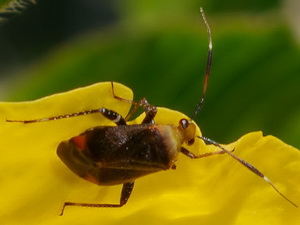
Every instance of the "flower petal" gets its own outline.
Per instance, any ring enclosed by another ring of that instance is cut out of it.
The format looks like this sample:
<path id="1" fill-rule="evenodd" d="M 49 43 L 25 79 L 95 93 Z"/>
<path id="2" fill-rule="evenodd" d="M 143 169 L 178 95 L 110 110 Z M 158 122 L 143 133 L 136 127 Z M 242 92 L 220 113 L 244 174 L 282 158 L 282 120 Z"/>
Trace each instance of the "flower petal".
<path id="1" fill-rule="evenodd" d="M 137 180 L 132 194 L 126 206 L 118 209 L 111 208 L 99 209 L 76 207 L 67 207 L 64 215 L 60 217 L 59 214 L 65 201 L 93 203 L 115 203 L 119 201 L 121 186 L 100 187 L 77 177 L 62 163 L 56 155 L 56 148 L 59 143 L 76 135 L 91 127 L 112 124 L 100 115 L 81 116 L 76 118 L 29 124 L 5 122 L 5 119 L 32 119 L 48 117 L 103 107 L 115 110 L 124 116 L 129 112 L 130 104 L 116 100 L 112 96 L 110 83 L 100 83 L 88 87 L 44 98 L 33 102 L 13 103 L 0 103 L 0 122 L 1 147 L 0 168 L 0 184 L 1 202 L 0 217 L 4 224 L 52 224 L 141 224 L 250 224 L 297 224 L 300 220 L 299 208 L 295 208 L 274 191 L 270 185 L 227 155 L 220 155 L 194 160 L 183 155 L 179 157 L 176 170 L 157 173 Z M 300 152 L 296 149 L 271 136 L 263 137 L 261 132 L 253 132 L 245 135 L 235 142 L 225 147 L 229 150 L 235 149 L 234 153 L 262 171 L 276 186 L 284 194 L 299 206 L 300 193 L 299 189 L 300 171 Z M 157 124 L 178 124 L 179 119 L 187 117 L 183 113 L 163 108 L 158 108 L 158 113 L 155 119 Z M 205 145 L 201 140 L 196 140 L 195 144 L 187 148 L 197 154 L 218 150 L 215 146 Z M 120 84 L 115 84 L 115 90 L 117 95 L 127 99 L 133 99 L 131 90 Z M 142 115 L 130 123 L 141 123 Z M 198 128 L 198 135 L 202 134 Z"/>

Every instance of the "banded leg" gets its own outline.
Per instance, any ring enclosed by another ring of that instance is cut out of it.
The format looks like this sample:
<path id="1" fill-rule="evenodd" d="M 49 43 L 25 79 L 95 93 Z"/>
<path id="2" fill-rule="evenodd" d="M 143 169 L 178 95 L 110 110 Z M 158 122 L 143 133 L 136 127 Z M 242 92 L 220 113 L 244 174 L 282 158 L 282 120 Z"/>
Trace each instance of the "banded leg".
<path id="1" fill-rule="evenodd" d="M 101 208 L 108 207 L 112 208 L 121 207 L 126 204 L 130 196 L 134 186 L 134 182 L 127 182 L 129 183 L 124 183 L 123 185 L 119 204 L 107 204 L 89 203 L 84 203 L 66 202 L 64 204 L 60 215 L 61 217 L 64 213 L 65 208 L 68 206 L 86 207 Z"/>
<path id="2" fill-rule="evenodd" d="M 203 158 L 211 156 L 220 154 L 224 154 L 226 152 L 222 150 L 213 152 L 204 153 L 200 155 L 196 155 L 183 147 L 181 147 L 181 153 L 182 153 L 192 159 L 196 159 Z"/>
<path id="3" fill-rule="evenodd" d="M 44 122 L 54 120 L 63 119 L 80 116 L 96 113 L 100 113 L 105 117 L 110 120 L 114 122 L 118 125 L 126 125 L 126 121 L 125 120 L 122 116 L 115 112 L 115 111 L 104 108 L 99 108 L 101 109 L 90 110 L 73 113 L 69 114 L 52 117 L 39 119 L 31 120 L 12 120 L 6 119 L 6 122 L 18 122 L 27 123 Z"/>
<path id="4" fill-rule="evenodd" d="M 103 116 L 115 123 L 116 123 L 117 126 L 122 125 L 126 125 L 126 121 L 125 120 L 121 115 L 116 112 L 115 111 L 104 108 L 101 108 L 99 111 Z"/>
<path id="5" fill-rule="evenodd" d="M 54 120 L 63 119 L 80 116 L 96 113 L 100 113 L 105 117 L 110 120 L 114 122 L 118 125 L 126 125 L 126 122 L 124 118 L 116 112 L 115 111 L 104 108 L 99 108 L 101 109 L 90 110 L 73 113 L 69 114 L 52 117 L 39 119 L 31 120 L 14 120 L 6 119 L 6 122 L 18 122 L 27 123 L 44 122 Z"/>
<path id="6" fill-rule="evenodd" d="M 95 110 L 90 110 L 82 111 L 74 113 L 67 114 L 63 115 L 56 116 L 45 118 L 29 120 L 16 120 L 6 119 L 6 122 L 15 122 L 28 123 L 45 122 L 55 120 L 64 119 L 74 117 L 86 115 L 90 114 L 99 113 L 100 111 L 100 109 L 93 109 Z"/>
<path id="7" fill-rule="evenodd" d="M 114 112 L 112 110 L 104 109 L 104 108 L 88 110 L 62 115 L 45 118 L 29 120 L 18 120 L 6 119 L 6 122 L 15 122 L 28 123 L 45 122 L 55 120 L 70 118 L 74 117 L 87 115 L 96 113 L 100 113 L 102 114 L 107 118 L 115 122 L 118 125 L 126 125 L 126 121 L 128 121 L 131 117 L 138 109 L 139 107 L 143 107 L 146 114 L 146 115 L 142 123 L 145 124 L 154 123 L 153 119 L 154 119 L 155 116 L 157 111 L 155 106 L 150 105 L 146 99 L 144 98 L 137 102 L 119 97 L 119 96 L 115 95 L 114 89 L 113 82 L 111 82 L 112 88 L 113 97 L 118 100 L 130 103 L 130 104 L 134 105 L 134 107 L 129 113 L 126 117 L 125 119 L 120 116 L 113 119 L 109 118 L 114 115 L 109 115 L 109 111 Z M 120 121 L 114 121 L 116 119 L 116 120 L 120 119 Z M 117 114 L 116 112 L 112 113 L 112 114 L 116 113 Z"/>

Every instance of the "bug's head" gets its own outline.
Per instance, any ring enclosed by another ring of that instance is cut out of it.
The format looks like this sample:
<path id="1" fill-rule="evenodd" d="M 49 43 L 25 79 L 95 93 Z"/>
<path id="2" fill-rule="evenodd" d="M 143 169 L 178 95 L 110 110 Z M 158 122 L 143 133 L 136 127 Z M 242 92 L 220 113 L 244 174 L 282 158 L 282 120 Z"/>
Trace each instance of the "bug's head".
<path id="1" fill-rule="evenodd" d="M 192 145 L 193 144 L 195 140 L 196 130 L 196 125 L 190 120 L 185 119 L 181 119 L 179 122 L 179 124 L 178 128 L 182 136 L 182 140 L 188 145 Z"/>

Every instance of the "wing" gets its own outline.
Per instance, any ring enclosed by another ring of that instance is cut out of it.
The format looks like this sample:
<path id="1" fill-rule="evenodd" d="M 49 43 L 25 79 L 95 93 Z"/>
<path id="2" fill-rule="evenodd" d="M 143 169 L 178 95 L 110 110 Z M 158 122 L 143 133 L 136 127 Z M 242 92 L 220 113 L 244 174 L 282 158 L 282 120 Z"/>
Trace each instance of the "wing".
<path id="1" fill-rule="evenodd" d="M 87 180 L 100 185 L 110 185 L 119 184 L 132 181 L 142 176 L 168 168 L 169 160 L 167 152 L 159 131 L 154 128 L 150 129 L 148 125 L 133 125 L 131 126 L 103 127 L 98 127 L 91 129 L 80 135 L 75 137 L 68 141 L 60 144 L 57 150 L 57 154 L 70 170 L 79 176 Z"/>

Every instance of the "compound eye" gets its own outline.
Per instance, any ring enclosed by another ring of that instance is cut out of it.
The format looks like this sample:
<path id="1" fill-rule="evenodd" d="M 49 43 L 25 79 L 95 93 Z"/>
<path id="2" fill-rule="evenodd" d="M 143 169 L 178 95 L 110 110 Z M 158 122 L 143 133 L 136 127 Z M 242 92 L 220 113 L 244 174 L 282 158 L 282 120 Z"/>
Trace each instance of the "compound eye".
<path id="1" fill-rule="evenodd" d="M 194 138 L 192 139 L 191 139 L 187 141 L 187 145 L 191 145 L 194 144 L 195 140 Z"/>
<path id="2" fill-rule="evenodd" d="M 180 126 L 184 129 L 186 129 L 189 125 L 189 121 L 185 119 L 181 119 L 179 122 Z"/>

